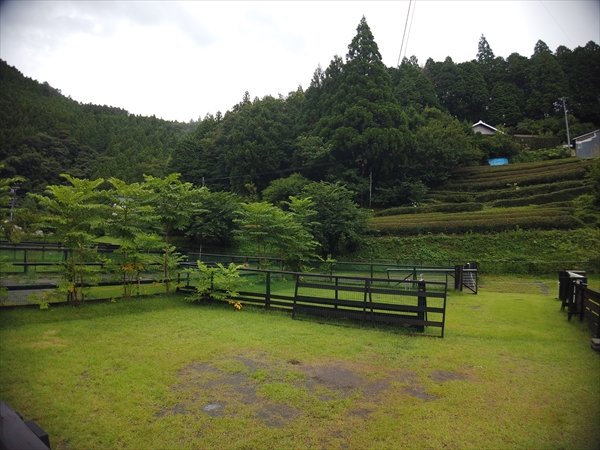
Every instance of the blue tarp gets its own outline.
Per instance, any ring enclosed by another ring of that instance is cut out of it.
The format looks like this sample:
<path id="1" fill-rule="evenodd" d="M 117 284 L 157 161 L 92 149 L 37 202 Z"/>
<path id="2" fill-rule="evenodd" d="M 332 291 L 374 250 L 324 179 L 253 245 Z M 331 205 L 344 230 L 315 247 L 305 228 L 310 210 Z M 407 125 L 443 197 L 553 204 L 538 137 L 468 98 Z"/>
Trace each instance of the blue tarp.
<path id="1" fill-rule="evenodd" d="M 508 164 L 508 159 L 506 158 L 495 158 L 491 159 L 488 159 L 488 161 L 491 166 L 506 165 Z"/>

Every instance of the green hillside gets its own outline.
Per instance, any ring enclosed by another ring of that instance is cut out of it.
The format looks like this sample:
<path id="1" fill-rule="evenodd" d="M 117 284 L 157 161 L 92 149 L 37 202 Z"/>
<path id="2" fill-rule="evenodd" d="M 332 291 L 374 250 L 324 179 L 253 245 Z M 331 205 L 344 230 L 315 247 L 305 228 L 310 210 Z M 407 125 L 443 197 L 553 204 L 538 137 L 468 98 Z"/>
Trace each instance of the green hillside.
<path id="1" fill-rule="evenodd" d="M 392 208 L 377 212 L 371 223 L 383 235 L 414 235 L 428 233 L 458 234 L 472 232 L 498 232 L 517 229 L 534 230 L 573 229 L 598 224 L 598 211 L 591 207 L 592 180 L 586 176 L 595 160 L 569 159 L 498 166 L 482 166 L 465 168 L 455 172 L 446 184 L 437 189 L 430 191 L 423 206 Z"/>

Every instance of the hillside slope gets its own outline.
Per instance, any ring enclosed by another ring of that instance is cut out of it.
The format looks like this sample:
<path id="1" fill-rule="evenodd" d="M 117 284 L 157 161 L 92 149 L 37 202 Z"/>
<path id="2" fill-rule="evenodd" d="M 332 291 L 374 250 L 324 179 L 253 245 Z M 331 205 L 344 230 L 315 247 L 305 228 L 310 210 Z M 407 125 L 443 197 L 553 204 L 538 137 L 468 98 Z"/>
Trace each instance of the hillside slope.
<path id="1" fill-rule="evenodd" d="M 495 232 L 518 229 L 534 229 L 543 230 L 580 228 L 586 226 L 595 226 L 598 222 L 598 211 L 589 206 L 585 196 L 592 193 L 592 185 L 586 174 L 595 161 L 575 158 L 559 160 L 498 166 L 482 166 L 465 168 L 454 173 L 447 183 L 429 193 L 423 206 L 393 208 L 381 211 L 372 220 L 372 225 L 383 235 L 414 235 L 428 233 L 442 233 Z"/>

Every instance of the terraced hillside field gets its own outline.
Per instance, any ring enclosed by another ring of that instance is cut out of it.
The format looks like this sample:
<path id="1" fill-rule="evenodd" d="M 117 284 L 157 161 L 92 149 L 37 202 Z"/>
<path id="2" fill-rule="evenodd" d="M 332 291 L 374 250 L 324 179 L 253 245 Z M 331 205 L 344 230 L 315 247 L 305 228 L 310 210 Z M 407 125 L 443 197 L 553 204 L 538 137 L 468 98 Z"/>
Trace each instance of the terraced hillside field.
<path id="1" fill-rule="evenodd" d="M 430 192 L 422 206 L 392 208 L 378 212 L 372 220 L 372 225 L 384 235 L 411 235 L 429 233 L 496 232 L 513 229 L 575 229 L 598 220 L 593 214 L 582 215 L 576 207 L 576 200 L 579 196 L 592 193 L 591 180 L 585 176 L 595 160 L 572 158 L 559 160 L 498 166 L 482 166 L 466 168 L 456 172 L 444 186 Z"/>

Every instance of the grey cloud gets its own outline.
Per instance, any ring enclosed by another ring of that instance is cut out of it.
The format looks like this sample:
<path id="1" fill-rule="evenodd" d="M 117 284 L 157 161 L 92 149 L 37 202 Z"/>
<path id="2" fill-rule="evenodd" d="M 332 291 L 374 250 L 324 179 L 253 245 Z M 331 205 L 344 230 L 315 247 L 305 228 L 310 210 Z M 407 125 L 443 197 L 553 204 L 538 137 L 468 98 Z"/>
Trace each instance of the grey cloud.
<path id="1" fill-rule="evenodd" d="M 10 1 L 2 3 L 0 11 L 2 32 L 3 37 L 11 37 L 18 40 L 44 39 L 50 48 L 66 37 L 75 34 L 88 34 L 100 37 L 111 37 L 121 24 L 127 24 L 148 27 L 170 26 L 177 29 L 199 47 L 210 45 L 215 39 L 206 26 L 186 11 L 182 4 L 173 2 L 132 2 L 126 1 L 94 2 L 47 2 L 43 1 L 19 2 Z"/>
<path id="2" fill-rule="evenodd" d="M 256 9 L 251 9 L 246 14 L 246 21 L 250 28 L 261 29 L 261 33 L 264 38 L 276 41 L 287 50 L 294 54 L 303 54 L 305 50 L 306 38 L 302 35 L 291 32 L 285 28 L 286 23 L 282 23 L 267 12 Z"/>

